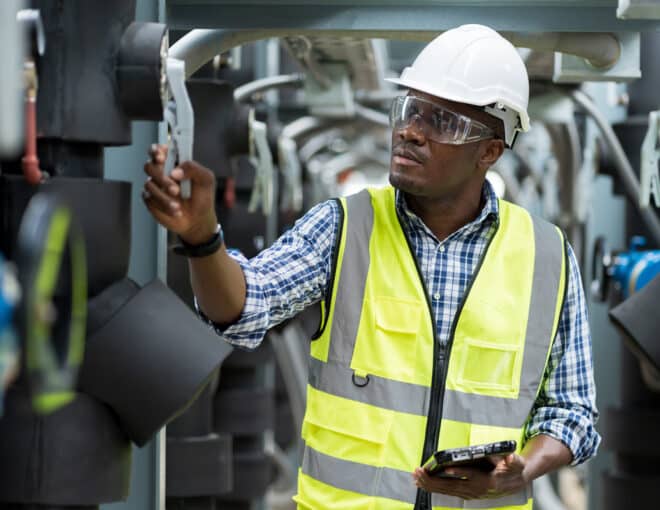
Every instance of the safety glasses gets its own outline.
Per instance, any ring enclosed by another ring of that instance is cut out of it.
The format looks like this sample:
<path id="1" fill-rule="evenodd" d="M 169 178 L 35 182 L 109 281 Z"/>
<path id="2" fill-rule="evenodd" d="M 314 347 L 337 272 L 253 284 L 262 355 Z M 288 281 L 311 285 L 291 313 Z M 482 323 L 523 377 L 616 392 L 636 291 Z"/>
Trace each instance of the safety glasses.
<path id="1" fill-rule="evenodd" d="M 415 96 L 401 96 L 394 99 L 390 114 L 390 124 L 393 129 L 399 130 L 416 121 L 423 127 L 426 138 L 438 143 L 460 145 L 494 137 L 494 131 L 483 124 L 467 116 L 451 111 L 440 105 Z"/>

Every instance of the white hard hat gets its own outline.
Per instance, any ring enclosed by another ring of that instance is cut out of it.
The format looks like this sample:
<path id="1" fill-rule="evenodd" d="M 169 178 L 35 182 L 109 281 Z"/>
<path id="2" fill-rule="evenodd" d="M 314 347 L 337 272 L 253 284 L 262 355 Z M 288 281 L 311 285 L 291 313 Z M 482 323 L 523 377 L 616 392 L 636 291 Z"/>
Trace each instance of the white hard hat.
<path id="1" fill-rule="evenodd" d="M 529 94 L 529 80 L 524 62 L 513 45 L 491 28 L 482 25 L 468 24 L 446 31 L 430 42 L 420 53 L 411 66 L 405 68 L 399 79 L 389 78 L 390 82 L 452 101 L 485 107 L 486 112 L 501 119 L 504 124 L 506 145 L 511 146 L 518 131 L 526 131 L 530 128 L 527 110 Z"/>

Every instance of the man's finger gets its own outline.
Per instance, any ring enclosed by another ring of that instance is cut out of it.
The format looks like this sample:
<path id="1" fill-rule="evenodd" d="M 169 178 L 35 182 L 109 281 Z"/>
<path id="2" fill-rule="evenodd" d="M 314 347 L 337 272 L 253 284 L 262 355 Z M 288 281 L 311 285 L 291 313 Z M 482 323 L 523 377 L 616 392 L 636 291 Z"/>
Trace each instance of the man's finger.
<path id="1" fill-rule="evenodd" d="M 148 194 L 148 197 L 160 210 L 169 212 L 173 216 L 181 216 L 181 208 L 177 199 L 173 199 L 152 181 L 147 181 L 145 184 L 145 190 Z"/>
<path id="2" fill-rule="evenodd" d="M 179 192 L 179 186 L 175 180 L 165 174 L 161 165 L 157 165 L 148 161 L 144 166 L 145 173 L 160 187 L 168 192 L 171 196 L 178 196 Z"/>
<path id="3" fill-rule="evenodd" d="M 155 200 L 151 197 L 149 193 L 143 190 L 142 197 L 144 202 L 146 206 L 150 213 L 159 224 L 166 226 L 172 221 L 172 215 L 167 211 L 163 211 Z"/>
<path id="4" fill-rule="evenodd" d="M 459 468 L 450 468 L 443 471 L 449 476 L 464 480 L 469 479 L 473 472 L 473 471 L 465 469 Z"/>
<path id="5" fill-rule="evenodd" d="M 513 453 L 504 458 L 504 462 L 508 467 L 513 468 L 524 468 L 525 464 L 524 459 L 520 455 Z"/>
<path id="6" fill-rule="evenodd" d="M 167 206 L 159 200 L 154 198 L 150 192 L 145 189 L 142 193 L 142 197 L 145 204 L 149 210 L 159 222 L 169 219 L 170 221 L 172 218 L 172 213 Z M 155 214 L 158 213 L 158 216 Z"/>
<path id="7" fill-rule="evenodd" d="M 467 483 L 469 482 L 453 479 L 435 477 L 431 477 L 426 480 L 420 480 L 418 486 L 429 492 L 437 492 L 449 495 L 461 497 L 465 499 L 474 498 Z"/>
<path id="8" fill-rule="evenodd" d="M 163 144 L 152 144 L 150 148 L 149 153 L 150 157 L 154 163 L 160 164 L 164 164 L 167 157 L 168 146 Z"/>
<path id="9" fill-rule="evenodd" d="M 431 475 L 428 474 L 423 468 L 419 467 L 417 467 L 414 472 L 414 475 L 416 479 L 423 481 L 427 481 L 429 480 Z"/>

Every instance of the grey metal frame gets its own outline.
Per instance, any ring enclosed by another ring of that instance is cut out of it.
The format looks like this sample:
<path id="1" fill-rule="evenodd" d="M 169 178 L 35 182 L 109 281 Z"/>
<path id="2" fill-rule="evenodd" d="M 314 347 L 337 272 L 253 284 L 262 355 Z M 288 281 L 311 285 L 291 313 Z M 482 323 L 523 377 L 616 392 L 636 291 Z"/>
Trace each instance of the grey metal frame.
<path id="1" fill-rule="evenodd" d="M 391 0 L 244 0 L 240 2 L 228 0 L 167 0 L 167 16 L 169 26 L 177 29 L 212 28 L 243 30 L 286 28 L 324 30 L 379 30 L 389 32 L 389 38 L 396 38 L 395 31 L 440 31 L 466 23 L 484 23 L 498 30 L 529 32 L 555 31 L 572 32 L 656 30 L 660 25 L 659 20 L 624 20 L 617 18 L 618 0 L 597 0 L 577 2 L 570 0 L 462 0 L 417 0 L 410 2 Z"/>

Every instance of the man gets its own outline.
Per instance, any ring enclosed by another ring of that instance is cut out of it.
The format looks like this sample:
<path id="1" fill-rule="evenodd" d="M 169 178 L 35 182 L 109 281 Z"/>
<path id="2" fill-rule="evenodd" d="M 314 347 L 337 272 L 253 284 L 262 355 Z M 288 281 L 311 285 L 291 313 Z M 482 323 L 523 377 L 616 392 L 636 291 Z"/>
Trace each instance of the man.
<path id="1" fill-rule="evenodd" d="M 597 416 L 589 334 L 584 296 L 574 255 L 557 228 L 496 197 L 484 175 L 513 141 L 518 131 L 527 130 L 528 79 L 524 65 L 514 47 L 488 27 L 469 25 L 445 32 L 429 44 L 395 82 L 410 89 L 392 105 L 391 188 L 364 191 L 349 198 L 317 205 L 273 245 L 252 260 L 226 252 L 213 208 L 214 184 L 211 172 L 190 161 L 163 177 L 164 149 L 154 147 L 144 194 L 146 205 L 159 222 L 179 235 L 190 258 L 191 278 L 201 315 L 228 341 L 251 349 L 259 344 L 267 329 L 319 301 L 323 311 L 320 327 L 311 344 L 307 408 L 302 433 L 306 445 L 296 500 L 300 508 L 381 508 L 390 509 L 483 508 L 532 509 L 531 481 L 561 466 L 583 462 L 595 453 L 600 439 L 593 426 Z M 435 450 L 512 439 L 518 441 L 518 453 L 491 459 L 495 468 L 489 472 L 466 468 L 448 470 L 456 479 L 429 476 L 420 466 Z M 179 181 L 192 180 L 192 200 L 179 200 Z"/>

